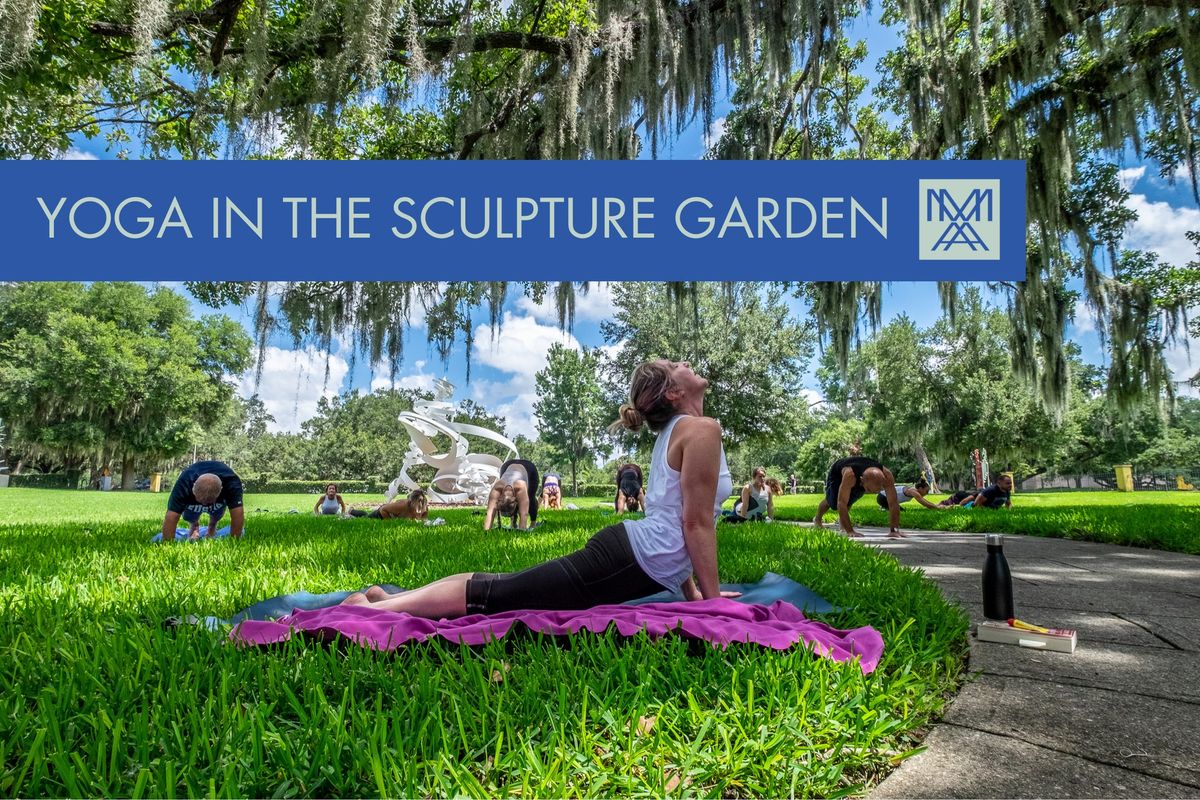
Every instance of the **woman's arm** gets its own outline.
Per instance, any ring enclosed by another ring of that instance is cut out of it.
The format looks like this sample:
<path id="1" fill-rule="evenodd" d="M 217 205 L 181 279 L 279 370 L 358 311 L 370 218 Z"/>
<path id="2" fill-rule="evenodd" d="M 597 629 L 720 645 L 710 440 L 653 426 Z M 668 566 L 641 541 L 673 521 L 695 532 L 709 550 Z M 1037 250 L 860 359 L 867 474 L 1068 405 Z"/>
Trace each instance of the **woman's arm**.
<path id="1" fill-rule="evenodd" d="M 500 490 L 495 485 L 489 494 L 483 528 L 486 531 L 490 530 L 495 512 Z"/>
<path id="2" fill-rule="evenodd" d="M 339 493 L 336 497 L 340 510 L 340 514 L 345 515 L 347 512 L 347 508 L 343 498 Z"/>
<path id="3" fill-rule="evenodd" d="M 619 514 L 625 511 L 626 506 L 624 493 L 618 488 L 616 496 L 614 508 L 615 508 L 615 513 Z"/>
<path id="4" fill-rule="evenodd" d="M 324 501 L 324 495 L 322 495 L 321 499 L 318 500 L 313 509 L 313 513 L 316 515 L 320 515 L 320 508 Z"/>
<path id="5" fill-rule="evenodd" d="M 639 490 L 639 506 L 642 512 L 645 513 L 647 512 L 646 499 L 646 494 L 644 488 Z"/>
<path id="6" fill-rule="evenodd" d="M 941 507 L 931 502 L 918 493 L 911 496 L 924 507 L 940 511 Z"/>
<path id="7" fill-rule="evenodd" d="M 721 596 L 718 576 L 716 534 L 713 507 L 719 475 L 721 451 L 721 428 L 715 420 L 701 417 L 683 420 L 678 424 L 676 430 L 686 424 L 681 445 L 680 484 L 682 499 L 682 531 L 686 549 L 692 562 L 695 579 L 704 600 Z"/>
<path id="8" fill-rule="evenodd" d="M 767 516 L 773 519 L 775 515 L 773 503 L 774 492 L 768 491 L 767 508 Z"/>
<path id="9" fill-rule="evenodd" d="M 518 513 L 519 526 L 521 530 L 526 530 L 529 526 L 529 520 L 530 496 L 528 484 L 525 484 L 524 491 L 517 487 Z"/>

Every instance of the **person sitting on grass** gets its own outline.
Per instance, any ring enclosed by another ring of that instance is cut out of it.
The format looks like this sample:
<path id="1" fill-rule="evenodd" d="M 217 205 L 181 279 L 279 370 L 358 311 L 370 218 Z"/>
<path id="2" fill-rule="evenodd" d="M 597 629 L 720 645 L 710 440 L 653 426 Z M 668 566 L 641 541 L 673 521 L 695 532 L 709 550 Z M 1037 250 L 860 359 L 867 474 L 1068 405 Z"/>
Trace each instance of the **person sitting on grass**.
<path id="1" fill-rule="evenodd" d="M 244 528 L 243 485 L 237 474 L 223 461 L 198 461 L 183 471 L 175 482 L 170 496 L 162 530 L 163 541 L 175 540 L 178 522 L 182 518 L 189 526 L 189 539 L 200 539 L 199 521 L 202 514 L 207 513 L 209 518 L 206 536 L 215 537 L 218 523 L 228 508 L 230 515 L 230 536 L 240 539 Z"/>
<path id="2" fill-rule="evenodd" d="M 562 510 L 562 496 L 559 476 L 552 473 L 546 475 L 543 483 L 541 505 L 548 509 Z"/>
<path id="3" fill-rule="evenodd" d="M 831 465 L 825 484 L 825 496 L 820 502 L 813 522 L 816 527 L 823 527 L 823 516 L 832 508 L 837 510 L 841 527 L 848 537 L 862 536 L 853 529 L 848 509 L 867 492 L 886 494 L 889 515 L 889 538 L 905 538 L 899 529 L 899 502 L 892 473 L 879 462 L 867 457 L 857 455 L 838 460 Z"/>
<path id="4" fill-rule="evenodd" d="M 420 489 L 415 489 L 404 499 L 398 499 L 387 502 L 370 512 L 359 509 L 353 509 L 348 513 L 354 517 L 386 520 L 391 519 L 404 519 L 411 520 L 426 519 L 428 515 L 428 503 L 426 491 Z"/>
<path id="5" fill-rule="evenodd" d="M 643 485 L 643 474 L 640 466 L 635 463 L 626 463 L 619 468 L 616 476 L 616 480 L 618 488 L 614 503 L 615 513 L 619 514 L 627 512 L 634 513 L 645 509 L 646 494 Z"/>
<path id="6" fill-rule="evenodd" d="M 926 500 L 926 496 L 930 490 L 930 485 L 923 477 L 911 485 L 896 484 L 895 489 L 898 503 L 902 504 L 915 499 L 920 505 L 933 510 L 940 510 L 944 507 Z M 878 505 L 884 510 L 888 510 L 888 501 L 884 491 L 879 491 L 876 496 Z"/>
<path id="7" fill-rule="evenodd" d="M 1011 508 L 1011 494 L 1013 487 L 1012 477 L 1003 473 L 992 485 L 980 491 L 974 498 L 973 505 L 976 508 Z M 971 507 L 970 503 L 965 507 Z"/>
<path id="8" fill-rule="evenodd" d="M 977 490 L 960 490 L 940 501 L 937 505 L 942 509 L 960 507 L 972 500 L 977 495 Z"/>
<path id="9" fill-rule="evenodd" d="M 770 521 L 774 516 L 773 496 L 782 493 L 782 488 L 777 480 L 768 478 L 764 466 L 754 469 L 751 481 L 743 488 L 740 499 L 736 501 L 732 511 L 724 513 L 724 518 L 726 522 L 738 523 L 754 519 Z"/>
<path id="10" fill-rule="evenodd" d="M 460 573 L 413 590 L 390 595 L 379 586 L 346 597 L 345 605 L 364 605 L 434 619 L 458 617 L 470 613 L 492 614 L 523 609 L 575 610 L 630 601 L 666 589 L 681 590 L 688 601 L 737 595 L 720 591 L 715 523 L 722 501 L 731 494 L 732 484 L 722 445 L 720 424 L 704 414 L 704 396 L 708 381 L 693 372 L 688 363 L 661 360 L 640 365 L 631 378 L 630 402 L 621 406 L 620 420 L 612 425 L 636 431 L 646 424 L 658 434 L 651 461 L 650 502 L 646 518 L 623 520 L 596 533 L 581 550 L 516 573 Z"/>
<path id="11" fill-rule="evenodd" d="M 346 515 L 346 505 L 342 497 L 338 492 L 338 486 L 334 483 L 330 483 L 326 487 L 321 499 L 317 501 L 314 507 L 313 515 Z"/>
<path id="12" fill-rule="evenodd" d="M 502 518 L 507 517 L 511 518 L 513 526 L 525 530 L 537 522 L 538 504 L 536 488 L 539 484 L 537 467 L 530 461 L 521 459 L 510 459 L 501 466 L 500 475 L 489 494 L 483 530 L 490 530 L 493 520 L 497 514 Z"/>

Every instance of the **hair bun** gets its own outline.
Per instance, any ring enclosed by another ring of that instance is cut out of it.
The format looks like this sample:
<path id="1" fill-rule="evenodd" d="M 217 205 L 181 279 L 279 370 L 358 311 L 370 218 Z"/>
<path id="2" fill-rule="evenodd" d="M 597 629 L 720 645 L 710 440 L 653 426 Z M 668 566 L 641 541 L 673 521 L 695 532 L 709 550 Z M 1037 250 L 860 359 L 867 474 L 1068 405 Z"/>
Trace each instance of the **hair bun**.
<path id="1" fill-rule="evenodd" d="M 645 417 L 637 408 L 630 404 L 626 403 L 621 405 L 619 412 L 620 417 L 619 422 L 620 426 L 628 430 L 636 432 L 645 424 Z"/>

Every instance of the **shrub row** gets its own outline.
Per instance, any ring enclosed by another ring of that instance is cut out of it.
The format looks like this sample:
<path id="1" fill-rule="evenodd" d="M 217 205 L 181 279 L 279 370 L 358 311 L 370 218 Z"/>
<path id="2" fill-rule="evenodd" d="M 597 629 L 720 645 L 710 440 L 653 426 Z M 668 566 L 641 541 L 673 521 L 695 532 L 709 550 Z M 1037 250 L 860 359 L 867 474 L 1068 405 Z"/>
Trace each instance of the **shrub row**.
<path id="1" fill-rule="evenodd" d="M 9 476 L 9 486 L 16 488 L 76 489 L 80 487 L 82 478 L 80 472 L 76 471 L 71 472 L 32 474 L 18 474 Z"/>
<path id="2" fill-rule="evenodd" d="M 249 493 L 264 494 L 322 494 L 329 483 L 336 483 L 341 494 L 382 493 L 387 489 L 388 483 L 375 480 L 288 480 L 274 479 L 264 480 L 251 478 L 243 481 L 245 491 Z"/>

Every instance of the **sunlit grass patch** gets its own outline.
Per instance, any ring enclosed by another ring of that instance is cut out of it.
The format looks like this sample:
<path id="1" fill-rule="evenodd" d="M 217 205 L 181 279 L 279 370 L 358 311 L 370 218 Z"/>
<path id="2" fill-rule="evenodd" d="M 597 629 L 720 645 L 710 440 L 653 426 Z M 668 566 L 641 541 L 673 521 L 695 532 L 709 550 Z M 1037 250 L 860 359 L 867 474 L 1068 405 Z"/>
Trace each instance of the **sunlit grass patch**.
<path id="1" fill-rule="evenodd" d="M 259 599 L 295 590 L 328 591 L 384 581 L 412 586 L 452 572 L 515 569 L 567 552 L 614 518 L 594 511 L 546 512 L 543 526 L 528 534 L 484 533 L 471 510 L 437 510 L 444 526 L 289 515 L 290 498 L 261 513 L 261 498 L 251 497 L 245 540 L 150 546 L 147 541 L 160 519 L 165 496 L 126 495 L 125 518 L 93 501 L 100 493 L 36 492 L 43 503 L 0 493 L 0 697 L 1 791 L 10 796 L 357 795 L 508 795 L 713 794 L 747 796 L 831 795 L 862 790 L 919 743 L 914 738 L 960 681 L 967 621 L 931 584 L 889 557 L 827 533 L 774 524 L 719 529 L 722 579 L 749 582 L 775 570 L 806 584 L 846 610 L 827 619 L 840 627 L 873 624 L 885 637 L 885 656 L 872 676 L 797 649 L 782 653 L 741 645 L 725 651 L 683 640 L 587 634 L 562 642 L 528 634 L 474 649 L 432 641 L 381 655 L 355 646 L 325 647 L 296 640 L 270 650 L 235 648 L 222 634 L 191 627 L 163 629 L 163 618 L 191 613 L 226 616 Z M 75 521 L 55 522 L 59 510 Z"/>

